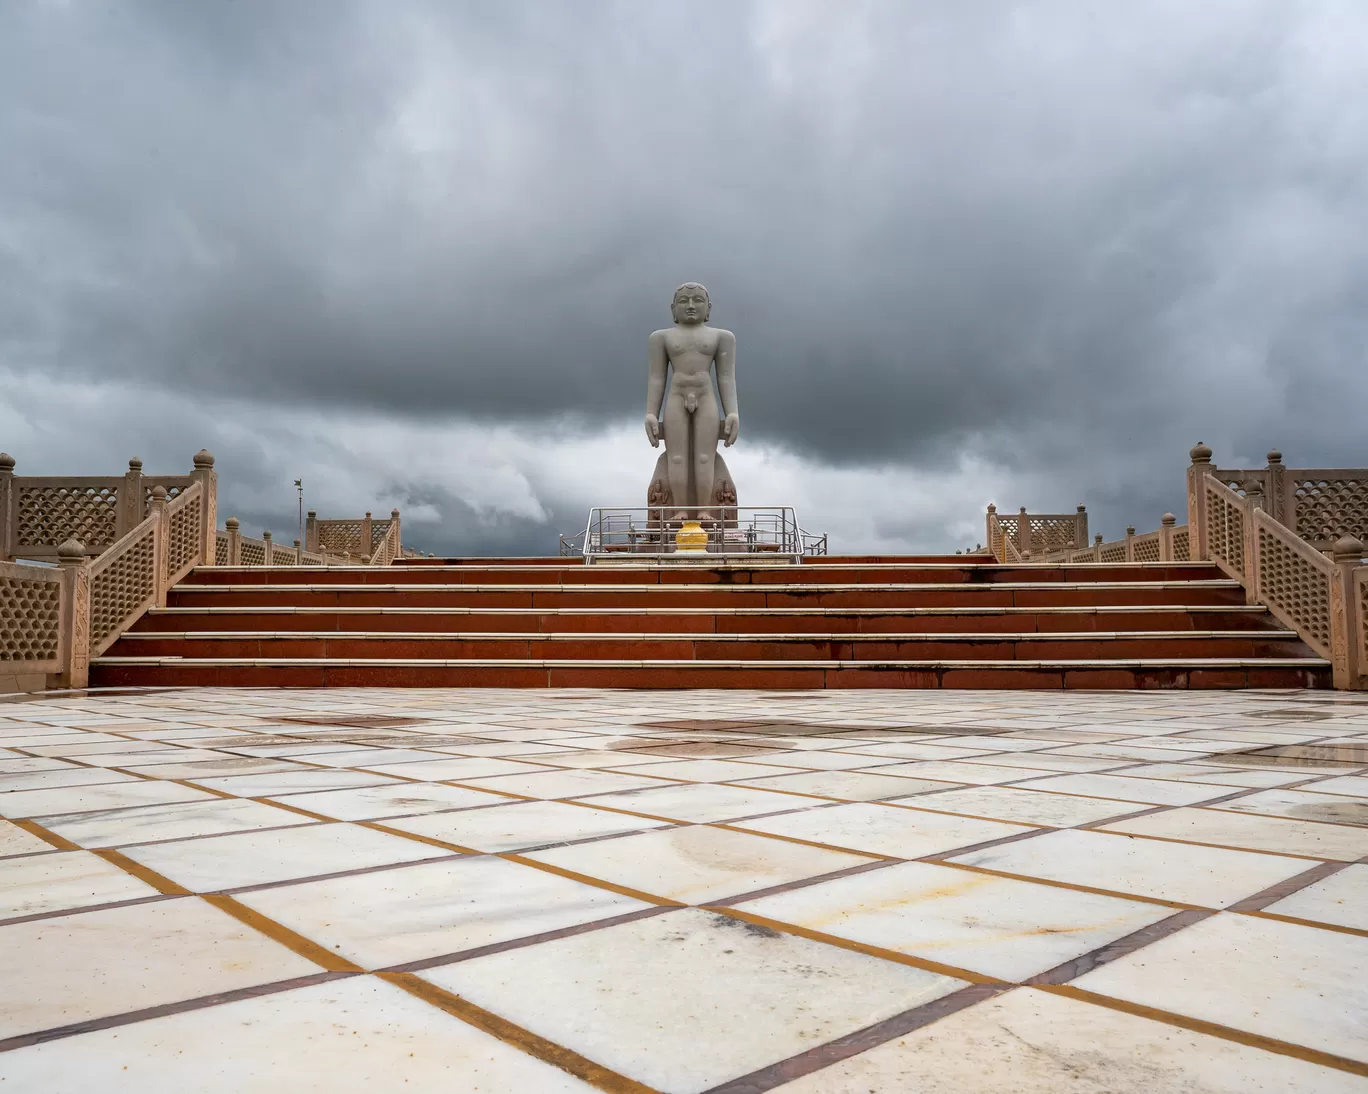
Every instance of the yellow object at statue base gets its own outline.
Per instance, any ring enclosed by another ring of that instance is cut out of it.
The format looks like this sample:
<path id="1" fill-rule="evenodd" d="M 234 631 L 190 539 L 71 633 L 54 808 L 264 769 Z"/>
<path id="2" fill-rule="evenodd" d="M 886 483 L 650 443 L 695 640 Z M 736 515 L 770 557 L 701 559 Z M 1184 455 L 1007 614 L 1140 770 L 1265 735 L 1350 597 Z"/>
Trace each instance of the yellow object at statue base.
<path id="1" fill-rule="evenodd" d="M 676 553 L 706 553 L 708 537 L 700 522 L 692 520 L 684 522 L 675 537 Z"/>

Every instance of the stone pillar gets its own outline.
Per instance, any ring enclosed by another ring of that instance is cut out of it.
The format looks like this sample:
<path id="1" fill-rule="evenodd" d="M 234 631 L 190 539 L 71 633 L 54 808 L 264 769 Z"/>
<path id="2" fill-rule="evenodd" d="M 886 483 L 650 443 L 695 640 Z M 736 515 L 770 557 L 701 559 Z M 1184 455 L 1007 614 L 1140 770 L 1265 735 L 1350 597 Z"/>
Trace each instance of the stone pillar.
<path id="1" fill-rule="evenodd" d="M 992 503 L 987 505 L 985 525 L 986 533 L 986 537 L 985 541 L 990 552 L 996 555 L 995 545 L 996 505 Z"/>
<path id="2" fill-rule="evenodd" d="M 140 458 L 132 457 L 129 461 L 120 492 L 116 516 L 115 540 L 120 538 L 143 521 L 148 511 L 144 501 L 142 462 Z"/>
<path id="3" fill-rule="evenodd" d="M 1093 551 L 1094 561 L 1100 563 L 1102 560 L 1102 551 L 1103 535 L 1099 533 L 1094 534 Z"/>
<path id="4" fill-rule="evenodd" d="M 9 561 L 13 559 L 15 532 L 13 525 L 14 518 L 13 514 L 15 497 L 14 474 L 15 461 L 9 454 L 0 452 L 0 561 Z"/>
<path id="5" fill-rule="evenodd" d="M 1295 495 L 1288 490 L 1288 479 L 1281 452 L 1275 449 L 1267 453 L 1268 462 L 1265 474 L 1266 506 L 1268 513 L 1290 530 L 1296 530 L 1295 506 Z"/>
<path id="6" fill-rule="evenodd" d="M 400 517 L 400 513 L 398 509 L 394 508 L 391 513 L 391 519 L 393 534 L 394 555 L 396 560 L 400 558 L 402 553 L 401 540 Z"/>
<path id="7" fill-rule="evenodd" d="M 193 458 L 192 480 L 200 483 L 202 487 L 200 541 L 200 565 L 211 566 L 216 565 L 216 554 L 215 545 L 217 520 L 216 503 L 217 475 L 214 469 L 214 456 L 202 448 Z"/>
<path id="8" fill-rule="evenodd" d="M 228 539 L 228 566 L 241 566 L 241 546 L 240 523 L 236 517 L 230 516 L 225 523 Z"/>
<path id="9" fill-rule="evenodd" d="M 153 548 L 154 581 L 156 592 L 155 605 L 160 608 L 166 606 L 168 585 L 167 562 L 169 539 L 169 518 L 166 511 L 168 501 L 167 492 L 160 484 L 152 488 L 149 503 L 149 517 L 155 517 Z"/>
<path id="10" fill-rule="evenodd" d="M 1133 525 L 1126 528 L 1125 551 L 1125 562 L 1135 562 L 1134 547 L 1134 538 L 1137 531 Z"/>
<path id="11" fill-rule="evenodd" d="M 1331 659 L 1334 688 L 1348 690 L 1368 687 L 1368 665 L 1363 661 L 1364 639 L 1361 629 L 1363 622 L 1354 599 L 1356 592 L 1355 571 L 1360 565 L 1364 555 L 1364 544 L 1356 538 L 1347 536 L 1338 540 L 1332 548 L 1331 557 L 1335 567 L 1331 582 Z"/>
<path id="12" fill-rule="evenodd" d="M 1191 464 L 1187 472 L 1188 513 L 1190 556 L 1193 561 L 1208 561 L 1209 557 L 1204 476 L 1212 470 L 1211 461 L 1212 449 L 1200 441 L 1190 451 Z"/>
<path id="13" fill-rule="evenodd" d="M 303 561 L 302 554 L 302 541 L 296 538 L 293 542 L 294 557 L 296 566 L 300 565 Z"/>
<path id="14" fill-rule="evenodd" d="M 1075 549 L 1085 548 L 1088 544 L 1088 519 L 1085 505 L 1079 504 L 1077 510 L 1074 544 Z"/>
<path id="15" fill-rule="evenodd" d="M 373 525 L 371 512 L 367 511 L 361 525 L 361 540 L 359 552 L 364 559 L 369 560 L 373 552 Z"/>
<path id="16" fill-rule="evenodd" d="M 89 682 L 90 632 L 90 562 L 83 544 L 70 538 L 58 547 L 58 558 L 62 580 L 60 600 L 60 670 L 49 676 L 48 686 L 58 688 L 86 688 Z"/>
<path id="17" fill-rule="evenodd" d="M 1170 512 L 1166 512 L 1161 519 L 1161 527 L 1159 533 L 1159 556 L 1161 562 L 1174 562 L 1174 532 L 1176 524 L 1176 516 Z"/>
<path id="18" fill-rule="evenodd" d="M 304 547 L 307 551 L 319 553 L 319 531 L 317 525 L 317 515 L 315 510 L 308 510 L 306 518 Z"/>
<path id="19" fill-rule="evenodd" d="M 263 565 L 269 567 L 273 564 L 274 550 L 272 534 L 268 529 L 263 532 L 264 551 L 263 552 Z"/>
<path id="20" fill-rule="evenodd" d="M 1019 511 L 1018 536 L 1018 549 L 1024 560 L 1030 558 L 1033 548 L 1033 541 L 1031 533 L 1029 518 L 1025 507 L 1021 507 Z"/>

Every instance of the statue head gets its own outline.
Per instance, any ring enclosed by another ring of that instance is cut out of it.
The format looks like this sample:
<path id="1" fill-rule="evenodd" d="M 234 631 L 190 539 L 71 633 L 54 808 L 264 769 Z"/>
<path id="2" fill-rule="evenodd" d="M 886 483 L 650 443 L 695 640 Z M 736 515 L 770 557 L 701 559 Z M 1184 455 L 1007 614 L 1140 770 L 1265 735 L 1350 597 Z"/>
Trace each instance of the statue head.
<path id="1" fill-rule="evenodd" d="M 711 305 L 707 289 L 701 283 L 689 282 L 681 285 L 675 290 L 671 306 L 672 317 L 677 324 L 694 325 L 706 322 L 710 315 Z"/>

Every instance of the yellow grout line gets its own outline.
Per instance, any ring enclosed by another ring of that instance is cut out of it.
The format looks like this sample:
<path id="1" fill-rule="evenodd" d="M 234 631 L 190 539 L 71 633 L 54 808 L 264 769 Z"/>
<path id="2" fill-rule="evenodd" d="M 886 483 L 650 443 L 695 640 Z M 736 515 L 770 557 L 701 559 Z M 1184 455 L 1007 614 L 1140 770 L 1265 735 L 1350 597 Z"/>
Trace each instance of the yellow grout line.
<path id="1" fill-rule="evenodd" d="M 163 895 L 174 896 L 195 895 L 188 889 L 136 861 L 119 851 L 111 848 L 92 849 L 90 853 L 94 854 L 155 889 Z"/>
<path id="2" fill-rule="evenodd" d="M 426 1002 L 541 1061 L 556 1067 L 609 1094 L 660 1094 L 655 1089 L 629 1078 L 517 1025 L 423 979 L 416 974 L 382 972 L 375 975 Z"/>
<path id="3" fill-rule="evenodd" d="M 253 929 L 279 943 L 299 955 L 329 971 L 354 972 L 365 972 L 362 967 L 251 908 L 227 894 L 201 894 L 201 899 Z"/>

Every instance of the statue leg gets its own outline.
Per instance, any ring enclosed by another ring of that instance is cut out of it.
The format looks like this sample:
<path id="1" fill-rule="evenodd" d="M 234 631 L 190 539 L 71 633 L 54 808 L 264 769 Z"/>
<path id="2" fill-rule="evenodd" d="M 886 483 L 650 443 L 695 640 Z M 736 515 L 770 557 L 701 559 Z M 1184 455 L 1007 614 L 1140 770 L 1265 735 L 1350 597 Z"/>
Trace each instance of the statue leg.
<path id="1" fill-rule="evenodd" d="M 689 490 L 690 467 L 689 462 L 689 441 L 692 415 L 685 409 L 683 399 L 672 392 L 667 398 L 664 406 L 662 423 L 666 453 L 667 476 L 674 506 L 687 507 L 691 505 Z M 675 516 L 672 512 L 667 514 L 667 518 Z"/>
<path id="2" fill-rule="evenodd" d="M 694 474 L 696 494 L 689 504 L 697 507 L 698 519 L 710 519 L 714 491 L 714 463 L 721 419 L 715 399 L 710 391 L 699 402 L 698 408 L 692 416 L 695 461 Z"/>

